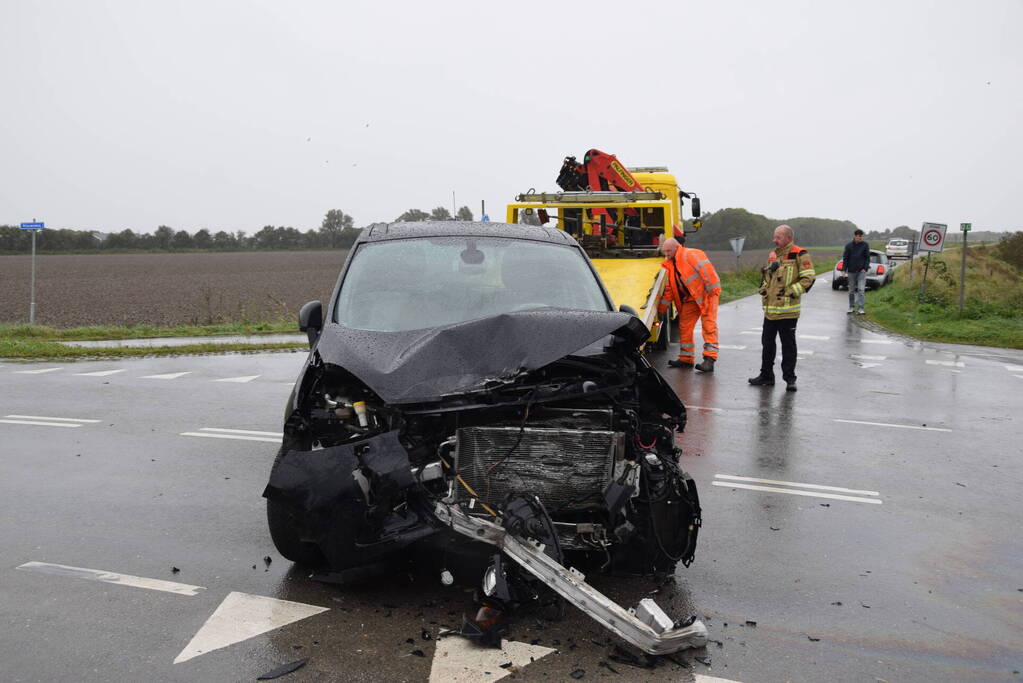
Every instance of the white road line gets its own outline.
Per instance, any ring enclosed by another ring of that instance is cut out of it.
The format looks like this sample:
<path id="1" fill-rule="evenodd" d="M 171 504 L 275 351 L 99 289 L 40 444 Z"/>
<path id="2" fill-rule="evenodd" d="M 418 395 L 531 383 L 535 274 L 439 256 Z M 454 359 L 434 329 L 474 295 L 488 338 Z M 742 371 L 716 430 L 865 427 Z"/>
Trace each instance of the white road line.
<path id="1" fill-rule="evenodd" d="M 858 361 L 854 363 L 859 367 L 865 369 L 869 369 L 875 367 L 879 367 L 881 363 L 874 363 Z"/>
<path id="2" fill-rule="evenodd" d="M 182 372 L 151 375 L 141 377 L 144 379 L 161 379 L 170 380 L 175 379 L 188 374 L 191 374 L 190 371 Z"/>
<path id="3" fill-rule="evenodd" d="M 882 339 L 875 340 L 871 339 L 862 339 L 858 342 L 866 344 L 881 344 L 890 345 L 895 343 L 894 341 Z"/>
<path id="4" fill-rule="evenodd" d="M 37 420 L 64 421 L 68 422 L 91 423 L 98 423 L 102 421 L 95 419 L 66 418 L 58 417 L 40 416 L 20 415 L 13 415 L 6 415 L 7 418 L 13 418 Z"/>
<path id="5" fill-rule="evenodd" d="M 281 438 L 275 438 L 252 436 L 225 434 L 220 434 L 205 432 L 184 432 L 179 435 L 186 436 L 213 438 L 257 441 L 275 443 L 280 443 Z"/>
<path id="6" fill-rule="evenodd" d="M 797 336 L 802 339 L 815 340 L 830 340 L 830 336 L 805 334 L 801 334 Z"/>
<path id="7" fill-rule="evenodd" d="M 1023 375 L 1013 375 L 1018 378 L 1023 379 Z"/>
<path id="8" fill-rule="evenodd" d="M 760 335 L 761 331 L 744 330 L 740 332 L 740 334 L 749 335 Z"/>
<path id="9" fill-rule="evenodd" d="M 744 345 L 719 345 L 719 349 L 730 350 L 744 350 L 748 347 Z"/>
<path id="10" fill-rule="evenodd" d="M 816 352 L 812 350 L 801 350 L 797 352 L 801 355 L 812 355 Z"/>
<path id="11" fill-rule="evenodd" d="M 83 426 L 78 423 L 50 422 L 36 421 L 20 420 L 0 419 L 0 423 L 13 424 L 18 424 L 42 426 L 61 427 L 69 427 L 73 428 Z"/>
<path id="12" fill-rule="evenodd" d="M 328 608 L 295 602 L 231 591 L 174 660 L 174 665 L 195 657 L 248 639 L 297 621 L 325 612 Z"/>
<path id="13" fill-rule="evenodd" d="M 883 361 L 888 358 L 885 356 L 872 355 L 860 354 L 850 354 L 850 358 L 855 360 L 872 361 Z"/>
<path id="14" fill-rule="evenodd" d="M 100 570 L 32 561 L 18 566 L 17 569 L 73 578 L 79 578 L 154 590 L 188 596 L 195 596 L 199 590 L 204 590 L 203 587 Z"/>
<path id="15" fill-rule="evenodd" d="M 794 482 L 739 476 L 735 475 L 715 474 L 715 478 L 724 480 L 749 482 L 780 485 L 828 491 L 861 495 L 878 496 L 880 492 L 865 490 L 858 490 L 839 487 Z"/>
<path id="16" fill-rule="evenodd" d="M 825 493 L 819 493 L 765 486 L 751 485 L 739 483 L 713 481 L 711 485 L 736 488 L 772 492 L 787 494 L 847 501 L 854 502 L 859 502 L 871 504 L 882 504 L 882 501 L 878 499 L 864 498 Z"/>
<path id="17" fill-rule="evenodd" d="M 246 383 L 251 381 L 261 376 L 262 375 L 253 375 L 251 376 L 244 376 L 228 378 L 218 379 L 212 381 L 219 382 L 242 383 Z"/>
<path id="18" fill-rule="evenodd" d="M 216 432 L 234 434 L 241 434 L 263 436 L 274 436 L 278 438 L 283 438 L 283 432 L 259 431 L 222 428 L 200 428 L 199 431 L 206 432 Z"/>
<path id="19" fill-rule="evenodd" d="M 1023 372 L 1023 366 L 1017 365 L 1004 365 L 1005 369 L 1010 372 Z"/>
<path id="20" fill-rule="evenodd" d="M 925 364 L 932 365 L 951 367 L 958 367 L 960 368 L 965 367 L 965 363 L 960 361 L 954 361 L 938 360 L 928 359 Z"/>
<path id="21" fill-rule="evenodd" d="M 863 421 L 839 419 L 834 419 L 833 421 L 845 423 L 888 427 L 913 429 L 930 431 L 951 432 L 952 429 L 927 427 L 923 426 L 882 423 Z"/>
<path id="22" fill-rule="evenodd" d="M 113 370 L 108 370 L 91 372 L 83 373 L 74 373 L 78 376 L 91 376 L 100 377 L 107 376 L 127 371 L 124 369 L 115 369 Z"/>
<path id="23" fill-rule="evenodd" d="M 52 368 L 47 368 L 32 370 L 26 370 L 14 371 L 15 374 L 40 374 L 52 372 L 57 371 L 63 369 L 60 367 L 50 367 Z"/>
<path id="24" fill-rule="evenodd" d="M 689 409 L 694 409 L 708 411 L 718 412 L 722 412 L 722 409 L 718 408 L 700 406 L 692 405 L 687 405 L 686 408 Z"/>
<path id="25" fill-rule="evenodd" d="M 694 674 L 694 683 L 741 683 L 738 681 L 700 674 Z"/>

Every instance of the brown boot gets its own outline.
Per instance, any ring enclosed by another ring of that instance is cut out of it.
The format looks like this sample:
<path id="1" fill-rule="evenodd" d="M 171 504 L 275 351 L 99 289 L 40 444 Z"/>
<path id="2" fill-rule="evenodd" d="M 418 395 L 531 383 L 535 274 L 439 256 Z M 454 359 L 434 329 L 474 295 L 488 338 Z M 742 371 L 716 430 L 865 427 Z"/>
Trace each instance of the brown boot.
<path id="1" fill-rule="evenodd" d="M 712 373 L 714 370 L 714 365 L 716 359 L 705 356 L 700 364 L 695 365 L 696 370 L 707 373 Z"/>

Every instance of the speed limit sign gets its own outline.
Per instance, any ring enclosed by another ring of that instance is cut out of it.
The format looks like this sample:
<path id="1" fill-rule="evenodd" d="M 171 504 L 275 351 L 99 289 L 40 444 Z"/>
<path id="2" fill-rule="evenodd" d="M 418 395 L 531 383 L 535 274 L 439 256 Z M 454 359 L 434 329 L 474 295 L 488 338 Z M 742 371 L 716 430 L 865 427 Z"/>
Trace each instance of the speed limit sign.
<path id="1" fill-rule="evenodd" d="M 946 224 L 929 223 L 925 222 L 922 226 L 919 250 L 930 252 L 942 252 L 947 226 Z"/>

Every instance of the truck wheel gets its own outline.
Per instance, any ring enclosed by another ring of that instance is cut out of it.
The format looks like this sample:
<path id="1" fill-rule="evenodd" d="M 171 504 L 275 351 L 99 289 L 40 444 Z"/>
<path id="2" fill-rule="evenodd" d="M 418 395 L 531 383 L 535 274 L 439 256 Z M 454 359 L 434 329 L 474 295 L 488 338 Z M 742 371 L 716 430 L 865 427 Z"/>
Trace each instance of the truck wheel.
<path id="1" fill-rule="evenodd" d="M 267 499 L 267 518 L 270 535 L 275 547 L 282 556 L 296 564 L 312 567 L 321 567 L 326 565 L 325 558 L 316 544 L 302 540 L 302 522 L 288 508 L 279 502 Z M 271 472 L 275 469 L 289 450 L 301 450 L 308 447 L 297 440 L 286 437 L 274 460 Z"/>

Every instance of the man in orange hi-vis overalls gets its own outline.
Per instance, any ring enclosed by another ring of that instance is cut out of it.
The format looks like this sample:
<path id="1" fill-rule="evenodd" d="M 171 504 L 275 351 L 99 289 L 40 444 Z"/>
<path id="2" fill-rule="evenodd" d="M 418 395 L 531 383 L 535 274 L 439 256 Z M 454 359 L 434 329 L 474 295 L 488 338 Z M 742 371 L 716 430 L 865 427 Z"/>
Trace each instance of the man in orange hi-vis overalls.
<path id="1" fill-rule="evenodd" d="M 661 245 L 661 251 L 667 257 L 662 264 L 668 275 L 664 292 L 658 308 L 659 313 L 666 312 L 670 303 L 674 303 L 678 312 L 679 323 L 680 351 L 678 359 L 669 361 L 668 366 L 679 368 L 693 368 L 695 361 L 694 331 L 696 320 L 700 319 L 704 343 L 702 362 L 694 367 L 701 372 L 713 372 L 718 355 L 718 340 L 717 317 L 721 288 L 719 277 L 706 254 L 700 250 L 685 247 L 683 236 L 679 238 L 670 238 Z"/>

